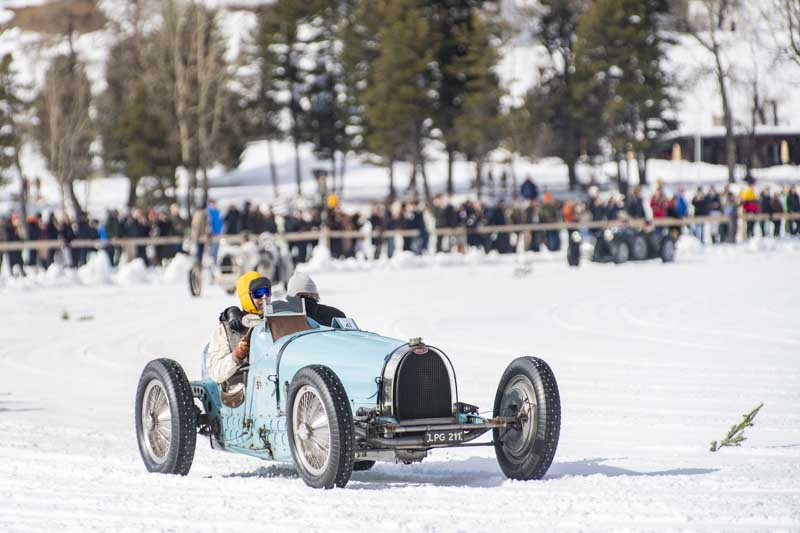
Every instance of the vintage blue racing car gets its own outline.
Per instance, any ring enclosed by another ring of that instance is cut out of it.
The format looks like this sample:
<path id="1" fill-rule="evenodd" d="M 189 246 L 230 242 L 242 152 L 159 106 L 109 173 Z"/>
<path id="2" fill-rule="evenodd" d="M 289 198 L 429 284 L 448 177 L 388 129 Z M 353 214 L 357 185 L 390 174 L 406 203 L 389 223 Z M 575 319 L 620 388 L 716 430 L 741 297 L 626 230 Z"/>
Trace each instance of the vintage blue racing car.
<path id="1" fill-rule="evenodd" d="M 239 376 L 244 388 L 234 395 L 206 375 L 205 352 L 203 358 L 203 379 L 189 382 L 179 363 L 165 358 L 150 361 L 142 372 L 136 395 L 135 420 L 139 449 L 146 468 L 152 472 L 186 475 L 192 465 L 197 434 L 208 437 L 213 448 L 274 461 L 292 462 L 307 485 L 318 488 L 345 487 L 353 470 L 368 470 L 377 461 L 412 463 L 422 461 L 433 448 L 460 446 L 494 445 L 500 468 L 509 478 L 525 480 L 542 478 L 555 456 L 560 430 L 560 399 L 556 381 L 550 367 L 541 359 L 523 356 L 512 361 L 500 379 L 491 418 L 481 417 L 476 406 L 459 401 L 455 370 L 444 352 L 415 338 L 408 342 L 361 330 L 352 319 L 336 319 L 332 328 L 320 326 L 307 317 L 299 299 L 267 306 L 263 317 L 250 331 L 249 365 L 241 369 Z M 471 442 L 492 430 L 491 442 Z"/>

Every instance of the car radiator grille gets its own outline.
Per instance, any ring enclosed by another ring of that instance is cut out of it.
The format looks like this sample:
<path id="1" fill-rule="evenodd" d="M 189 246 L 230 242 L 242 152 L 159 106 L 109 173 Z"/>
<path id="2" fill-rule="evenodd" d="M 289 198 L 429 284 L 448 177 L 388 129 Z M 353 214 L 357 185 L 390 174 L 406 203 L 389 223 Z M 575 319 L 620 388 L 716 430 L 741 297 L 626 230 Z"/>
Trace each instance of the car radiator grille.
<path id="1" fill-rule="evenodd" d="M 430 349 L 424 355 L 418 355 L 412 352 L 404 358 L 397 372 L 395 396 L 395 411 L 399 420 L 405 420 L 423 418 L 452 417 L 452 397 L 449 373 L 441 357 Z"/>

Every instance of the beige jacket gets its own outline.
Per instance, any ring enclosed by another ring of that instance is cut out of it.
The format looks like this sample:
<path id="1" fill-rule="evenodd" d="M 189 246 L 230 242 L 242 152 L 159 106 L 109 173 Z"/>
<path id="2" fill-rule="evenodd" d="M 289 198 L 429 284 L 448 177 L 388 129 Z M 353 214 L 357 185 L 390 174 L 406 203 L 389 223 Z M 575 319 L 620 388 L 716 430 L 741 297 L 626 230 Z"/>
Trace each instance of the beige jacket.
<path id="1" fill-rule="evenodd" d="M 224 383 L 244 364 L 248 361 L 248 358 L 241 362 L 234 356 L 233 352 L 241 339 L 245 335 L 229 329 L 224 323 L 220 322 L 215 329 L 207 351 L 206 362 L 208 377 L 219 383 Z M 248 313 L 241 319 L 246 328 L 255 327 L 261 318 L 257 315 Z"/>
<path id="2" fill-rule="evenodd" d="M 201 209 L 197 208 L 192 216 L 191 225 L 191 232 L 190 237 L 193 242 L 198 242 L 202 239 L 204 243 L 209 233 L 209 226 L 208 217 L 206 209 Z"/>

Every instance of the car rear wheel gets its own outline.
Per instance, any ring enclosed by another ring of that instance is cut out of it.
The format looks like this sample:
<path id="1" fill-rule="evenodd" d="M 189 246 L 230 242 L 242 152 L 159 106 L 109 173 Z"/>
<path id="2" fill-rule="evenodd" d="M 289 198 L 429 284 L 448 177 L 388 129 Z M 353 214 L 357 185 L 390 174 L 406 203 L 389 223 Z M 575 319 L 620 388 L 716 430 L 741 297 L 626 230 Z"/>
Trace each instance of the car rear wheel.
<path id="1" fill-rule="evenodd" d="M 639 234 L 634 237 L 632 243 L 632 253 L 633 259 L 637 261 L 641 261 L 647 259 L 648 253 L 648 248 L 647 241 L 643 235 Z"/>
<path id="2" fill-rule="evenodd" d="M 494 406 L 494 416 L 519 417 L 519 424 L 514 427 L 493 429 L 494 446 L 499 465 L 506 476 L 512 479 L 526 480 L 539 479 L 544 476 L 551 464 L 555 454 L 559 438 L 561 417 L 559 392 L 555 378 L 547 363 L 540 359 L 532 357 L 523 357 L 513 360 L 501 378 L 496 395 Z"/>
<path id="3" fill-rule="evenodd" d="M 662 240 L 660 251 L 660 256 L 663 262 L 673 262 L 675 254 L 675 243 L 671 237 L 667 237 Z"/>
<path id="4" fill-rule="evenodd" d="M 336 374 L 330 368 L 320 365 L 310 365 L 299 370 L 292 381 L 287 401 L 287 410 L 289 415 L 288 436 L 295 466 L 306 484 L 312 487 L 327 489 L 346 486 L 354 467 L 354 428 L 351 407 L 344 388 Z"/>
<path id="5" fill-rule="evenodd" d="M 142 459 L 148 471 L 160 473 L 184 475 L 188 474 L 193 460 L 196 442 L 196 410 L 190 385 L 182 368 L 177 362 L 169 359 L 156 359 L 147 364 L 142 373 L 136 393 L 135 422 L 138 445 Z"/>
<path id="6" fill-rule="evenodd" d="M 194 264 L 190 270 L 188 275 L 190 294 L 195 297 L 200 296 L 202 292 L 202 267 L 198 264 Z"/>
<path id="7" fill-rule="evenodd" d="M 627 262 L 630 256 L 630 252 L 628 244 L 624 241 L 619 241 L 614 248 L 614 262 L 617 264 L 621 264 Z"/>

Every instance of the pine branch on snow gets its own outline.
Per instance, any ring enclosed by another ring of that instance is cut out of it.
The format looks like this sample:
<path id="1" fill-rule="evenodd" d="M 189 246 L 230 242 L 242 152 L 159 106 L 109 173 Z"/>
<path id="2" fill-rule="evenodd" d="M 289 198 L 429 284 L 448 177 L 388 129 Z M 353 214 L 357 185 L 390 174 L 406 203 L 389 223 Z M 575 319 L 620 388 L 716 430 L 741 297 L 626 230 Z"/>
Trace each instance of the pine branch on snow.
<path id="1" fill-rule="evenodd" d="M 748 427 L 752 427 L 754 419 L 764 404 L 762 402 L 750 412 L 743 415 L 743 420 L 738 424 L 734 424 L 723 440 L 718 443 L 712 440 L 710 450 L 711 452 L 715 452 L 721 448 L 727 446 L 740 446 L 742 442 L 747 439 L 744 435 L 744 430 Z"/>

